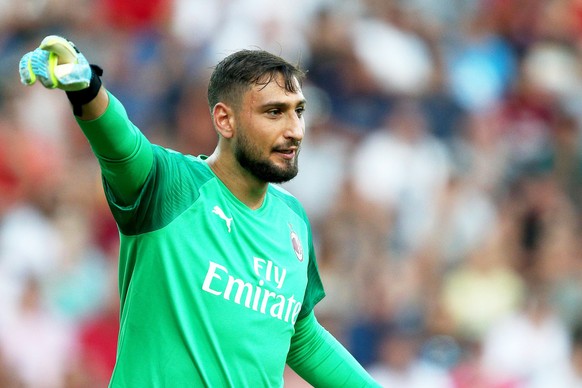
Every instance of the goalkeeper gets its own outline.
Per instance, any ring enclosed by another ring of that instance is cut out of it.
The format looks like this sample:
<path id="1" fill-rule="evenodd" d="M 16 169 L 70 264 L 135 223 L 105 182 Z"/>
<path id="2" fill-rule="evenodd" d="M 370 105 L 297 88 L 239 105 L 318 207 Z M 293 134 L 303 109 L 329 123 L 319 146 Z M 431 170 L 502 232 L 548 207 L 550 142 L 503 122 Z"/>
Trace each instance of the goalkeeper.
<path id="1" fill-rule="evenodd" d="M 45 87 L 65 90 L 79 124 L 100 164 L 106 197 L 120 233 L 119 283 L 121 310 L 117 360 L 110 382 L 110 387 L 282 387 L 285 363 L 315 387 L 373 387 L 378 386 L 341 344 L 318 323 L 312 309 L 325 296 L 316 262 L 309 221 L 300 203 L 290 194 L 273 184 L 291 180 L 298 172 L 298 155 L 305 128 L 303 115 L 306 105 L 301 86 L 304 72 L 281 58 L 260 50 L 242 50 L 227 57 L 215 66 L 208 88 L 208 103 L 219 143 L 211 156 L 189 156 L 152 144 L 129 119 L 121 103 L 101 85 L 101 68 L 90 64 L 71 42 L 57 36 L 47 36 L 37 49 L 24 55 L 19 68 L 22 83 L 29 85 L 39 82 Z"/>

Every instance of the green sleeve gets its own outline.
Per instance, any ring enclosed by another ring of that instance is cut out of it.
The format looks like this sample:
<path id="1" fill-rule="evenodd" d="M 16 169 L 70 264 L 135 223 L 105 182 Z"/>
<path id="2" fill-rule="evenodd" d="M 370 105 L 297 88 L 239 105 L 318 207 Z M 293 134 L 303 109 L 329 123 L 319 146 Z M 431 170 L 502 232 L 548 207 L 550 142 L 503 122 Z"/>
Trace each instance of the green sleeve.
<path id="1" fill-rule="evenodd" d="M 308 316 L 297 321 L 295 325 L 296 332 L 292 338 L 290 349 L 287 359 L 287 364 L 300 376 L 306 381 L 315 387 L 348 387 L 352 388 L 365 387 L 380 387 L 346 349 L 326 330 L 318 323 L 312 311 Z"/>
<path id="2" fill-rule="evenodd" d="M 122 203 L 130 204 L 135 200 L 151 169 L 153 158 L 152 146 L 145 136 L 129 119 L 123 105 L 109 92 L 109 104 L 105 112 L 98 119 L 84 121 L 77 118 L 78 123 L 89 142 L 100 164 L 102 173 L 110 188 Z"/>

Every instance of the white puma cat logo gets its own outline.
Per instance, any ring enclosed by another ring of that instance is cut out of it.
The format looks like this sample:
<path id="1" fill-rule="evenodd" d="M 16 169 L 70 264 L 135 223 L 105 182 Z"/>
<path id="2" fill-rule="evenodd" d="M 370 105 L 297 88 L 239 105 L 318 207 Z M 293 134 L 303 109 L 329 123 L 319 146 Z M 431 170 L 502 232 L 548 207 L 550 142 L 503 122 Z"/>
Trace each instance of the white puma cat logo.
<path id="1" fill-rule="evenodd" d="M 215 214 L 220 218 L 224 220 L 226 223 L 227 228 L 229 233 L 231 232 L 231 224 L 233 220 L 232 216 L 231 218 L 227 217 L 223 211 L 219 206 L 215 206 L 212 211 Z"/>

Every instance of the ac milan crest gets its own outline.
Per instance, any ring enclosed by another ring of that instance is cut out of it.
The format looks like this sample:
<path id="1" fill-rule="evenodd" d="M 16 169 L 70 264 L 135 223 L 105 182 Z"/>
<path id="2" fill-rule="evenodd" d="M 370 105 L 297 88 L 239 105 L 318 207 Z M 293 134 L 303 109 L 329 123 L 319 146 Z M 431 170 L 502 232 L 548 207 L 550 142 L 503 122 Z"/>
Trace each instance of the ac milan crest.
<path id="1" fill-rule="evenodd" d="M 299 239 L 298 235 L 291 229 L 290 238 L 292 243 L 293 249 L 299 261 L 302 262 L 304 259 L 303 252 L 303 248 L 300 240 Z M 291 228 L 291 225 L 289 225 L 290 227 Z"/>

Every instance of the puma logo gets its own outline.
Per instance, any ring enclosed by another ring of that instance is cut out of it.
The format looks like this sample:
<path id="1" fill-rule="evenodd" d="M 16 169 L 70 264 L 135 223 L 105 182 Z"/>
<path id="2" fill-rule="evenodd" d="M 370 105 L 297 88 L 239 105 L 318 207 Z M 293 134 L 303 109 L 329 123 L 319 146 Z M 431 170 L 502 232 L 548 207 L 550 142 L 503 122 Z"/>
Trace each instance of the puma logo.
<path id="1" fill-rule="evenodd" d="M 232 216 L 231 218 L 227 217 L 223 211 L 219 206 L 215 206 L 212 211 L 212 213 L 216 214 L 217 216 L 225 221 L 229 234 L 231 231 L 231 224 L 233 220 Z"/>

